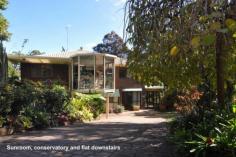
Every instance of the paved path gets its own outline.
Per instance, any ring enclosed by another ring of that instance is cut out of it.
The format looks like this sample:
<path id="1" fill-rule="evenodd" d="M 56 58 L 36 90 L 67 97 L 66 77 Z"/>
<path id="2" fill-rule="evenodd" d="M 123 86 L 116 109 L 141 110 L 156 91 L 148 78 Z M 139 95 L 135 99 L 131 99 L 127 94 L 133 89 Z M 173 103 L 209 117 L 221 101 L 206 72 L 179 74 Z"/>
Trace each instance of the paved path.
<path id="1" fill-rule="evenodd" d="M 76 124 L 72 126 L 66 127 L 51 128 L 46 130 L 26 132 L 27 133 L 12 136 L 0 137 L 0 157 L 63 157 L 61 156 L 70 157 L 136 157 L 172 157 L 171 148 L 166 141 L 166 136 L 167 130 L 166 125 L 167 119 L 169 115 L 148 110 L 143 110 L 136 112 L 125 112 L 121 114 L 115 115 L 112 114 L 108 120 L 104 118 L 89 123 L 81 124 Z M 29 149 L 27 150 L 7 150 L 7 147 L 13 149 L 17 148 L 24 149 Z M 52 149 L 44 151 L 37 149 L 45 149 L 45 147 L 37 147 L 40 146 L 54 146 L 52 147 L 46 147 L 46 149 Z M 13 146 L 26 146 L 22 148 Z M 62 149 L 60 150 L 52 150 L 54 149 Z"/>

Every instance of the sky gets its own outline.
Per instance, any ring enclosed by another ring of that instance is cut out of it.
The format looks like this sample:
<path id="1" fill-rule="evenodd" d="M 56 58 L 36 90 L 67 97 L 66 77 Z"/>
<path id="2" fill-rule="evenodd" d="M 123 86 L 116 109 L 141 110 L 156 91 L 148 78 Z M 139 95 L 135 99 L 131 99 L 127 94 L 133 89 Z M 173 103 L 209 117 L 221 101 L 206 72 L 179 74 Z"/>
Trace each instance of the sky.
<path id="1" fill-rule="evenodd" d="M 92 47 L 102 42 L 103 36 L 113 30 L 122 37 L 123 35 L 123 26 L 124 8 L 125 0 L 9 0 L 9 4 L 7 10 L 5 10 L 3 14 L 7 19 L 9 23 L 9 30 L 12 34 L 10 41 L 5 44 L 8 53 L 15 51 L 20 51 L 24 39 L 29 39 L 22 51 L 23 53 L 27 53 L 33 50 L 39 50 L 48 53 L 60 52 L 62 49 L 62 45 L 66 50 L 67 46 L 67 34 L 66 27 L 68 27 L 69 41 L 68 47 L 69 51 L 77 50 L 81 47 L 86 50 L 92 50 Z"/>

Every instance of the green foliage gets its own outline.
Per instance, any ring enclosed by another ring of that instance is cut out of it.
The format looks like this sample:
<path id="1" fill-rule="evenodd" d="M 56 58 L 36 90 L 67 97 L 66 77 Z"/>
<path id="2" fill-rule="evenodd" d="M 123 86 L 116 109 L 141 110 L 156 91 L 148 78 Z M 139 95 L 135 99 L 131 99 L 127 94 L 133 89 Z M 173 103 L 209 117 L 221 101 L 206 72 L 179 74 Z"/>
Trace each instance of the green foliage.
<path id="1" fill-rule="evenodd" d="M 50 86 L 26 80 L 22 81 L 11 79 L 0 92 L 0 115 L 4 117 L 11 116 L 16 119 L 15 125 L 18 127 L 28 129 L 30 128 L 32 122 L 33 127 L 38 128 L 44 128 L 50 126 L 50 121 L 51 122 L 56 121 L 57 115 L 64 111 L 64 105 L 68 101 L 68 96 L 67 92 L 64 87 L 54 84 L 50 85 Z M 52 126 L 56 124 L 51 124 Z"/>
<path id="2" fill-rule="evenodd" d="M 66 101 L 68 98 L 68 94 L 65 89 L 65 88 L 59 85 L 52 85 L 52 87 L 46 88 L 44 89 L 43 96 L 44 97 L 46 106 L 45 107 L 47 112 L 52 113 L 59 113 L 63 111 L 63 107 L 66 102 Z"/>
<path id="3" fill-rule="evenodd" d="M 8 76 L 9 78 L 20 77 L 20 71 L 14 67 L 12 63 L 10 62 L 8 62 Z"/>
<path id="4" fill-rule="evenodd" d="M 31 105 L 31 106 L 26 107 L 22 112 L 23 115 L 28 117 L 32 120 L 33 126 L 33 127 L 37 129 L 41 129 L 46 128 L 50 126 L 50 114 L 44 111 L 40 108 L 39 108 L 36 106 Z"/>
<path id="5" fill-rule="evenodd" d="M 6 9 L 7 3 L 8 5 L 8 0 L 0 0 L 0 9 L 2 10 Z"/>
<path id="6" fill-rule="evenodd" d="M 1 31 L 0 36 L 0 41 L 4 41 L 8 40 L 11 35 L 8 31 L 9 30 L 7 30 L 9 26 L 8 22 L 0 12 L 0 33 Z"/>
<path id="7" fill-rule="evenodd" d="M 14 100 L 12 99 L 13 97 L 13 86 L 9 84 L 8 84 L 1 90 L 0 91 L 0 115 L 5 117 L 7 115 L 11 112 L 11 104 L 12 104 Z"/>
<path id="8" fill-rule="evenodd" d="M 107 53 L 115 55 L 121 57 L 125 57 L 125 56 L 127 53 L 128 48 L 127 47 L 123 41 L 123 39 L 113 31 L 112 32 L 105 35 L 103 39 L 103 43 L 98 44 L 97 46 L 93 47 L 93 50 L 100 53 Z"/>
<path id="9" fill-rule="evenodd" d="M 114 105 L 113 108 L 113 112 L 116 113 L 120 113 L 124 112 L 124 106 L 120 105 Z"/>
<path id="10" fill-rule="evenodd" d="M 206 78 L 211 81 L 212 86 L 214 91 L 216 88 L 216 52 L 216 47 L 221 44 L 215 44 L 217 40 L 216 34 L 220 32 L 223 34 L 222 40 L 223 56 L 220 57 L 224 60 L 222 64 L 224 69 L 222 75 L 225 75 L 225 79 L 234 78 L 236 61 L 235 40 L 232 36 L 233 36 L 235 24 L 235 20 L 227 20 L 228 9 L 230 13 L 235 14 L 235 11 L 229 2 L 221 3 L 217 1 L 196 1 L 191 0 L 175 1 L 158 1 L 147 0 L 143 1 L 137 0 L 128 0 L 126 5 L 127 13 L 127 27 L 128 37 L 127 41 L 133 46 L 133 50 L 129 53 L 128 58 L 129 73 L 136 79 L 146 84 L 156 84 L 160 81 L 162 82 L 170 88 L 178 89 L 189 88 L 193 85 L 198 85 L 203 83 Z M 228 26 L 223 23 L 228 22 Z M 224 7 L 224 11 L 220 9 Z"/>
<path id="11" fill-rule="evenodd" d="M 71 118 L 73 119 L 77 119 L 82 121 L 91 120 L 94 118 L 98 117 L 103 111 L 104 113 L 104 98 L 99 94 L 87 94 L 89 95 L 78 93 L 74 93 L 73 99 L 72 97 L 70 101 L 66 106 L 66 111 Z"/>
<path id="12" fill-rule="evenodd" d="M 39 55 L 45 54 L 45 52 L 42 52 L 38 50 L 33 50 L 31 51 L 30 51 L 28 55 L 30 56 Z"/>
<path id="13" fill-rule="evenodd" d="M 22 115 L 18 116 L 14 125 L 19 128 L 28 129 L 32 128 L 33 126 L 32 119 L 30 117 Z"/>
<path id="14" fill-rule="evenodd" d="M 88 120 L 88 121 L 92 120 L 93 116 L 93 115 L 90 111 L 87 105 L 83 104 L 80 99 L 76 98 L 72 98 L 69 103 L 66 107 L 66 111 L 71 119 L 75 119 L 77 120 L 84 121 Z"/>
<path id="15" fill-rule="evenodd" d="M 0 14 L 0 33 L 1 31 L 0 36 L 0 41 L 3 41 L 8 40 L 11 34 L 7 31 L 9 30 L 7 30 L 9 25 L 7 20 L 6 20 L 2 14 L 1 12 Z M 8 5 L 8 0 L 0 0 L 0 10 L 2 10 L 6 9 L 7 3 Z"/>
<path id="16" fill-rule="evenodd" d="M 45 112 L 35 111 L 32 119 L 34 127 L 38 129 L 41 129 L 46 128 L 50 126 L 50 122 L 49 121 L 50 117 L 48 113 Z"/>
<path id="17" fill-rule="evenodd" d="M 0 116 L 0 129 L 2 127 L 5 122 L 6 121 L 4 117 Z"/>
<path id="18" fill-rule="evenodd" d="M 172 110 L 174 107 L 175 102 L 176 104 L 177 94 L 178 94 L 177 91 L 167 91 L 164 93 L 164 97 L 161 98 L 161 104 L 165 105 L 168 110 Z M 155 109 L 159 110 L 158 109 L 158 106 L 157 105 Z"/>
<path id="19" fill-rule="evenodd" d="M 204 156 L 208 157 L 209 156 L 233 156 L 236 152 L 236 118 L 235 114 L 231 114 L 226 112 L 219 113 L 212 110 L 213 111 L 205 111 L 204 116 L 197 115 L 193 115 L 195 116 L 189 114 L 179 118 L 174 121 L 171 126 L 172 142 L 176 143 L 179 153 L 187 155 L 185 156 L 194 155 L 200 157 Z"/>

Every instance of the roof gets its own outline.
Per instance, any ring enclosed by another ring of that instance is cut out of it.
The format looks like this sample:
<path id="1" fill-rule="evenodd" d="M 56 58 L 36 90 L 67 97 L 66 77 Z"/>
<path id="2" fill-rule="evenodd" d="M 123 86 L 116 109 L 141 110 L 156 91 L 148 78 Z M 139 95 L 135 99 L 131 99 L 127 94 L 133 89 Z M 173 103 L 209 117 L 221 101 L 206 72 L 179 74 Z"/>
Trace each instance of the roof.
<path id="1" fill-rule="evenodd" d="M 8 59 L 11 61 L 17 62 L 34 63 L 54 63 L 61 64 L 70 63 L 72 58 L 73 57 L 77 56 L 90 55 L 97 55 L 104 56 L 108 57 L 115 58 L 116 61 L 117 56 L 109 54 L 103 53 L 94 52 L 90 51 L 83 50 L 79 50 L 77 51 L 65 52 L 55 53 L 45 54 L 32 56 L 20 55 L 16 55 L 10 54 L 8 55 Z"/>
<path id="2" fill-rule="evenodd" d="M 82 50 L 78 50 L 76 51 L 64 52 L 56 53 L 44 54 L 40 55 L 36 55 L 36 56 L 45 57 L 52 58 L 50 57 L 61 58 L 70 58 L 81 55 L 103 55 L 108 57 L 117 58 L 117 56 L 109 54 L 104 53 L 100 53 L 92 51 Z"/>
<path id="3" fill-rule="evenodd" d="M 52 57 L 48 58 L 50 57 L 38 56 L 31 56 L 19 55 L 15 55 L 9 54 L 8 57 L 9 60 L 15 62 L 32 63 L 46 63 L 63 64 L 67 64 L 71 62 L 71 59 L 69 58 L 64 58 Z"/>

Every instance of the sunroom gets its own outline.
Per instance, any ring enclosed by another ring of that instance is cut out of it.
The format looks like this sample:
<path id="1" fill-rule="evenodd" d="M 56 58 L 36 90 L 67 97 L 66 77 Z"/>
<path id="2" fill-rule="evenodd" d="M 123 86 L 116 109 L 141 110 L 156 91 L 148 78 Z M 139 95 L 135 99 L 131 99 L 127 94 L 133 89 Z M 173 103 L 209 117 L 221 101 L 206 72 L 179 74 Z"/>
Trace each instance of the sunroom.
<path id="1" fill-rule="evenodd" d="M 35 56 L 15 55 L 8 55 L 10 61 L 15 62 L 21 63 L 21 79 L 27 79 L 37 81 L 59 81 L 63 84 L 67 86 L 69 90 L 74 90 L 85 93 L 96 92 L 102 92 L 107 93 L 115 91 L 115 62 L 116 56 L 108 54 L 80 50 L 80 51 L 67 52 L 50 54 L 39 55 Z"/>

